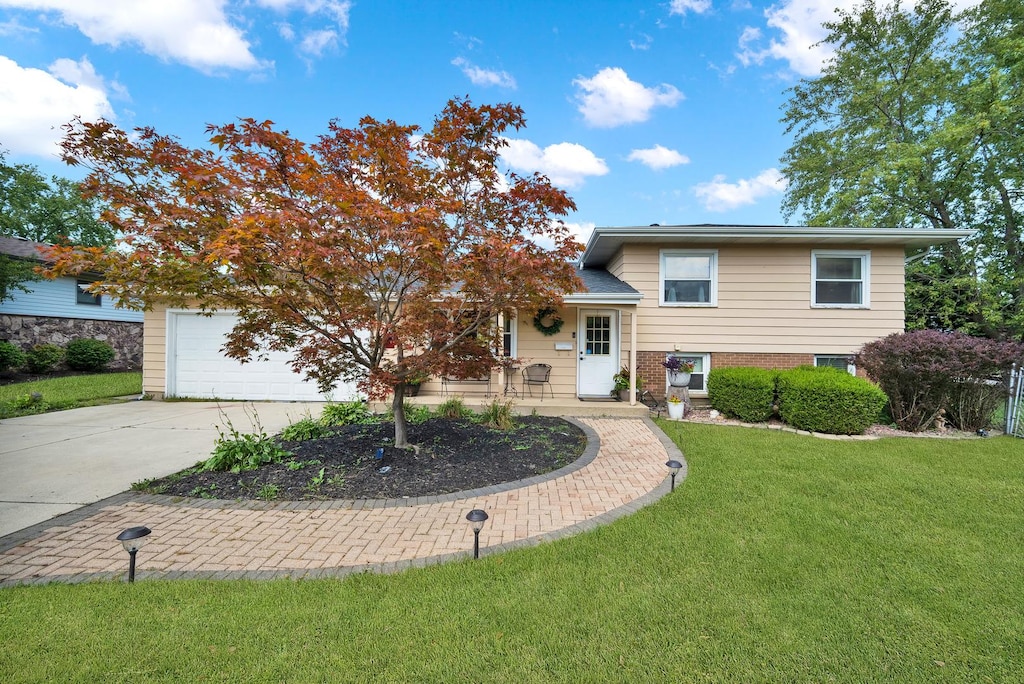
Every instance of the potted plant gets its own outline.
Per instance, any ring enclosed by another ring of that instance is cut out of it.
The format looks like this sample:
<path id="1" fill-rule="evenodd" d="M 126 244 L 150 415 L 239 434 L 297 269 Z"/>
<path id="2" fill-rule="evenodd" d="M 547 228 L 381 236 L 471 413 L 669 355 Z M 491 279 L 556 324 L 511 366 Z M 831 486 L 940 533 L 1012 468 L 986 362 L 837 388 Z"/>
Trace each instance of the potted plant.
<path id="1" fill-rule="evenodd" d="M 426 373 L 418 372 L 409 377 L 405 384 L 406 386 L 405 396 L 410 397 L 414 397 L 418 396 L 421 384 L 427 381 L 429 377 Z"/>
<path id="2" fill-rule="evenodd" d="M 629 370 L 626 366 L 622 366 L 618 372 L 613 377 L 614 386 L 611 395 L 621 401 L 628 401 L 628 392 L 630 384 L 630 374 Z M 636 380 L 636 389 L 638 394 L 642 387 L 642 379 L 638 376 Z"/>
<path id="3" fill-rule="evenodd" d="M 691 374 L 694 369 L 694 363 L 686 360 L 679 356 L 668 355 L 662 365 L 668 370 L 669 384 L 674 387 L 686 387 L 690 384 Z"/>
<path id="4" fill-rule="evenodd" d="M 680 420 L 684 417 L 685 409 L 685 404 L 680 396 L 674 395 L 670 395 L 667 399 L 668 414 L 670 419 L 675 420 Z"/>

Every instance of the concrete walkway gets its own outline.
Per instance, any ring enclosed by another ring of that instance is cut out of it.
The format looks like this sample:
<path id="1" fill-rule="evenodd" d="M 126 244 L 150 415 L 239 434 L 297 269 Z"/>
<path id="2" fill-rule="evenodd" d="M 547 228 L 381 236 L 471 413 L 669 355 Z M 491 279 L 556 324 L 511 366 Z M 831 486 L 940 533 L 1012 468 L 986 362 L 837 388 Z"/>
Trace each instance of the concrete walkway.
<path id="1" fill-rule="evenodd" d="M 473 536 L 464 514 L 477 507 L 491 514 L 480 536 L 482 554 L 573 534 L 637 510 L 668 492 L 666 460 L 683 456 L 648 419 L 582 418 L 576 422 L 588 432 L 591 445 L 581 461 L 554 473 L 517 483 L 441 497 L 378 501 L 283 502 L 279 503 L 190 500 L 125 492 L 60 517 L 0 538 L 0 586 L 29 583 L 74 582 L 124 578 L 128 557 L 114 537 L 128 526 L 146 525 L 154 531 L 138 556 L 137 578 L 248 578 L 337 576 L 364 570 L 391 571 L 470 555 Z M 268 432 L 277 429 L 264 418 L 262 403 L 259 413 Z M 189 456 L 187 466 L 201 457 Z"/>

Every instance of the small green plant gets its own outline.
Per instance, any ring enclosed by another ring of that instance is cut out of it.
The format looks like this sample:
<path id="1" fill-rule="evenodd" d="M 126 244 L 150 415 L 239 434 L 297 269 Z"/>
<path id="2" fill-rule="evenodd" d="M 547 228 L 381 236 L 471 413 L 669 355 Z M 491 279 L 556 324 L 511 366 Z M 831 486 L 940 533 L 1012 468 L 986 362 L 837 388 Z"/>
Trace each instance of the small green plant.
<path id="1" fill-rule="evenodd" d="M 320 417 L 320 422 L 324 427 L 374 423 L 378 420 L 369 409 L 364 402 L 352 402 L 330 403 L 325 406 Z"/>
<path id="2" fill-rule="evenodd" d="M 280 494 L 280 489 L 279 485 L 267 483 L 260 488 L 257 493 L 257 498 L 264 500 L 276 500 Z"/>
<path id="3" fill-rule="evenodd" d="M 211 499 L 216 498 L 217 483 L 213 483 L 209 485 L 201 485 L 196 487 L 189 492 L 189 496 L 199 498 Z"/>
<path id="4" fill-rule="evenodd" d="M 17 369 L 24 365 L 26 361 L 26 355 L 19 347 L 12 343 L 7 341 L 0 341 L 0 372 L 5 372 L 10 369 Z"/>
<path id="5" fill-rule="evenodd" d="M 64 358 L 64 350 L 56 344 L 37 344 L 26 354 L 26 367 L 31 373 L 42 374 L 51 372 Z"/>
<path id="6" fill-rule="evenodd" d="M 254 433 L 244 434 L 235 429 L 230 420 L 225 417 L 227 426 L 227 434 L 218 427 L 219 435 L 212 455 L 203 465 L 204 471 L 229 471 L 235 473 L 247 470 L 252 470 L 269 463 L 277 463 L 292 455 L 284 449 L 272 438 L 268 436 L 255 413 L 251 418 L 256 431 Z"/>
<path id="7" fill-rule="evenodd" d="M 447 419 L 466 419 L 473 417 L 473 411 L 464 404 L 463 400 L 459 397 L 451 397 L 439 405 L 436 411 L 438 416 Z"/>
<path id="8" fill-rule="evenodd" d="M 318 459 L 305 460 L 307 461 L 292 460 L 285 463 L 285 467 L 290 471 L 296 471 L 308 466 L 321 465 L 322 461 Z"/>
<path id="9" fill-rule="evenodd" d="M 307 490 L 314 493 L 318 492 L 324 483 L 325 479 L 325 467 L 321 467 L 317 475 L 313 477 L 307 485 Z"/>
<path id="10" fill-rule="evenodd" d="M 514 411 L 514 400 L 502 401 L 496 397 L 489 405 L 484 405 L 479 416 L 479 422 L 484 425 L 495 429 L 506 430 L 515 428 Z"/>
<path id="11" fill-rule="evenodd" d="M 89 338 L 80 338 L 67 343 L 65 354 L 67 365 L 74 370 L 91 371 L 101 371 L 115 359 L 115 353 L 113 347 L 105 342 Z"/>
<path id="12" fill-rule="evenodd" d="M 330 433 L 330 427 L 324 424 L 319 420 L 310 417 L 306 417 L 284 428 L 279 435 L 282 440 L 289 441 L 303 441 L 322 438 L 326 436 Z"/>

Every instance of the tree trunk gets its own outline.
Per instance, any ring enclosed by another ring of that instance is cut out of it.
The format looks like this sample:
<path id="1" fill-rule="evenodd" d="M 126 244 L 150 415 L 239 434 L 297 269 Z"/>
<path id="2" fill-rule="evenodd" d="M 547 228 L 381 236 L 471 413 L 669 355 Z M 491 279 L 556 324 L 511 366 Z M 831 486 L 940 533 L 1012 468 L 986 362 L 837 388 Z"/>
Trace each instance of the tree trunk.
<path id="1" fill-rule="evenodd" d="M 395 425 L 394 444 L 396 448 L 409 448 L 408 435 L 408 428 L 406 418 L 404 412 L 405 386 L 403 382 L 394 387 L 392 407 Z"/>

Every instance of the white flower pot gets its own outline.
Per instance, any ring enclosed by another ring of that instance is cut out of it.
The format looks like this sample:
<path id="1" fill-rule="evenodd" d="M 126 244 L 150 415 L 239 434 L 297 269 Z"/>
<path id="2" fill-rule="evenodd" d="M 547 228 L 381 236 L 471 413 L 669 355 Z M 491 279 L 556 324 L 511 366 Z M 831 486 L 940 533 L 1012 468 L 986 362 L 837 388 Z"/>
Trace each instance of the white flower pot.
<path id="1" fill-rule="evenodd" d="M 680 371 L 678 372 L 669 372 L 669 382 L 672 387 L 686 387 L 689 385 L 691 378 L 691 373 Z"/>
<path id="2" fill-rule="evenodd" d="M 682 420 L 685 410 L 685 404 L 682 402 L 667 402 L 669 419 L 676 420 Z"/>

